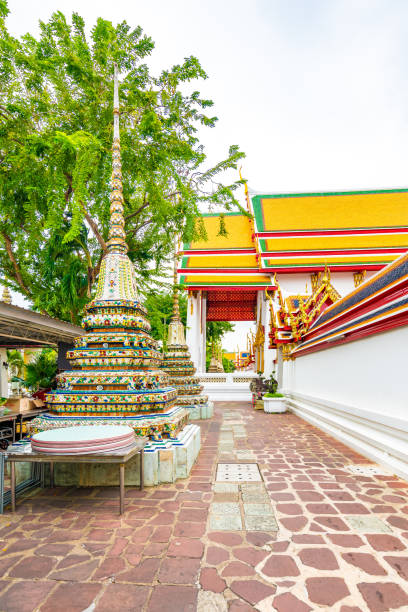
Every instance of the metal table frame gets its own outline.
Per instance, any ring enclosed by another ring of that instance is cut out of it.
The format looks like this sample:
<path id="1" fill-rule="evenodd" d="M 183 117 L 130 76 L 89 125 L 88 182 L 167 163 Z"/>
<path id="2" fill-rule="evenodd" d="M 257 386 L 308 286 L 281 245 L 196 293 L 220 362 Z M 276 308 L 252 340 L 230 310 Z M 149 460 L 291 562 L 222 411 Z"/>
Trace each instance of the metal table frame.
<path id="1" fill-rule="evenodd" d="M 31 473 L 29 478 L 22 481 L 15 488 L 16 494 L 21 494 L 31 489 L 39 487 L 43 483 L 42 474 L 42 468 L 41 464 L 35 463 L 31 467 Z M 5 477 L 5 466 L 6 460 L 5 453 L 0 452 L 0 515 L 3 514 L 4 507 L 11 503 L 11 489 L 6 490 L 4 489 Z"/>
<path id="2" fill-rule="evenodd" d="M 13 438 L 13 444 L 15 441 L 16 421 L 19 416 L 19 414 L 15 412 L 10 411 L 8 414 L 0 416 L 0 423 L 7 422 L 12 422 Z"/>
<path id="3" fill-rule="evenodd" d="M 144 476 L 143 472 L 144 468 L 143 452 L 148 440 L 146 439 L 141 439 L 136 441 L 133 445 L 123 449 L 109 453 L 74 455 L 61 455 L 42 453 L 32 451 L 30 446 L 30 452 L 15 451 L 5 452 L 5 459 L 10 462 L 11 490 L 11 511 L 14 512 L 16 505 L 16 485 L 15 462 L 30 462 L 40 464 L 48 463 L 50 467 L 50 487 L 54 488 L 54 463 L 113 463 L 119 465 L 120 510 L 119 514 L 122 515 L 124 511 L 125 477 L 125 464 L 133 457 L 139 453 L 140 457 L 140 490 L 142 491 L 144 487 Z"/>

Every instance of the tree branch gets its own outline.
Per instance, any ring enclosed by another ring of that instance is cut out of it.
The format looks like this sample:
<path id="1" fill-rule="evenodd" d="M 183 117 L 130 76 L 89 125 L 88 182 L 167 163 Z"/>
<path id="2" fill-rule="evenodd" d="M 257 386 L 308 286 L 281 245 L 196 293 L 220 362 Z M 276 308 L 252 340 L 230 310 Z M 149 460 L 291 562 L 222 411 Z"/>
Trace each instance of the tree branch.
<path id="1" fill-rule="evenodd" d="M 127 231 L 127 236 L 131 236 L 138 232 L 139 230 L 148 225 L 152 223 L 152 219 L 150 218 L 145 222 L 135 228 L 134 228 L 128 232 Z"/>
<path id="2" fill-rule="evenodd" d="M 20 269 L 12 249 L 12 242 L 10 238 L 6 232 L 2 231 L 1 233 L 3 237 L 5 244 L 6 251 L 14 269 L 15 277 L 22 291 L 27 297 L 31 297 L 31 292 L 26 286 L 24 282 L 21 274 Z"/>
<path id="3" fill-rule="evenodd" d="M 135 211 L 126 216 L 125 217 L 125 221 L 127 221 L 138 215 L 142 210 L 149 206 L 150 203 L 147 201 Z"/>
<path id="4" fill-rule="evenodd" d="M 85 206 L 83 202 L 80 200 L 80 204 L 82 208 L 85 218 L 92 230 L 104 253 L 108 252 L 107 251 L 107 247 L 106 243 L 101 234 L 96 223 L 92 218 Z M 65 193 L 65 200 L 68 201 L 69 197 L 73 193 L 72 184 L 72 176 L 65 172 L 65 176 L 69 185 L 67 190 Z"/>
<path id="5" fill-rule="evenodd" d="M 107 252 L 107 246 L 105 241 L 100 233 L 96 223 L 92 218 L 86 209 L 85 206 L 81 200 L 80 204 L 83 210 L 85 218 L 86 219 L 94 234 L 102 249 L 104 254 Z"/>

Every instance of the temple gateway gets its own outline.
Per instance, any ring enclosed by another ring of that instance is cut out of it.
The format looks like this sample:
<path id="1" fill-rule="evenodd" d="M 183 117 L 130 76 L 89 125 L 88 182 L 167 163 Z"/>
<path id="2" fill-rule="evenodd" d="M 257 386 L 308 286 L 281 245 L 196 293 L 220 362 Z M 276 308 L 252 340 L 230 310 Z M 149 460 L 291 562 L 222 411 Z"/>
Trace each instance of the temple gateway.
<path id="1" fill-rule="evenodd" d="M 397 473 L 406 477 L 408 473 L 407 417 L 404 381 L 400 374 L 408 340 L 408 189 L 343 192 L 280 194 L 255 194 L 246 189 L 247 213 L 222 213 L 227 235 L 219 235 L 221 213 L 204 214 L 204 222 L 208 240 L 184 244 L 178 273 L 188 293 L 187 343 L 205 390 L 213 400 L 250 400 L 248 382 L 260 371 L 265 377 L 274 372 L 291 410 L 371 458 L 387 464 Z M 249 321 L 256 327 L 252 370 L 231 374 L 206 372 L 206 321 Z"/>

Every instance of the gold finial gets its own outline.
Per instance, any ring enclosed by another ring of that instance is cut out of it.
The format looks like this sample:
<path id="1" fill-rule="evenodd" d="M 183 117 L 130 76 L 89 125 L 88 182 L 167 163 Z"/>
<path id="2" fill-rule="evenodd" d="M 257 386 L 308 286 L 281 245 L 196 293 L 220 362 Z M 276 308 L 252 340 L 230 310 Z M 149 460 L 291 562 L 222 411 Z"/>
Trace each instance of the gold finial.
<path id="1" fill-rule="evenodd" d="M 121 169 L 120 137 L 119 124 L 119 114 L 120 116 L 119 103 L 118 68 L 116 63 L 114 66 L 114 98 L 113 109 L 114 123 L 112 153 L 112 165 L 110 205 L 110 226 L 107 246 L 108 252 L 126 254 L 128 250 L 126 242 L 126 236 L 124 228 L 125 224 L 124 216 L 122 176 Z"/>
<path id="2" fill-rule="evenodd" d="M 11 295 L 7 286 L 4 286 L 3 290 L 2 299 L 1 301 L 7 304 L 11 304 L 12 300 Z"/>
<path id="3" fill-rule="evenodd" d="M 249 191 L 248 193 L 248 188 L 247 181 L 243 179 L 242 174 L 242 165 L 239 169 L 239 176 L 241 180 L 244 180 L 244 188 L 245 196 L 248 197 Z"/>

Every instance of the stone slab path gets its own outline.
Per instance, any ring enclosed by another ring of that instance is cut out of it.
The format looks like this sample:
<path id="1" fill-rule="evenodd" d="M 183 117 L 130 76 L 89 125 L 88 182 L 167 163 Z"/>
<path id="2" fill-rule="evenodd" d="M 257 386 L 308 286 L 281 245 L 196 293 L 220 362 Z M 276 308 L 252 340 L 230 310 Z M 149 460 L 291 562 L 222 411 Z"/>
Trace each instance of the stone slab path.
<path id="1" fill-rule="evenodd" d="M 338 612 L 408 610 L 408 484 L 292 414 L 271 415 L 255 410 L 248 404 L 217 403 L 214 420 L 202 422 L 202 451 L 189 479 L 142 492 L 128 487 L 125 515 L 117 516 L 117 488 L 39 490 L 18 501 L 17 513 L 0 516 L 0 612 L 125 612 L 129 611 L 170 612 L 244 612 L 251 611 L 306 612 L 310 610 L 331 610 Z M 249 467 L 216 469 L 220 465 L 253 464 Z M 244 475 L 254 471 L 258 465 L 261 480 Z"/>

